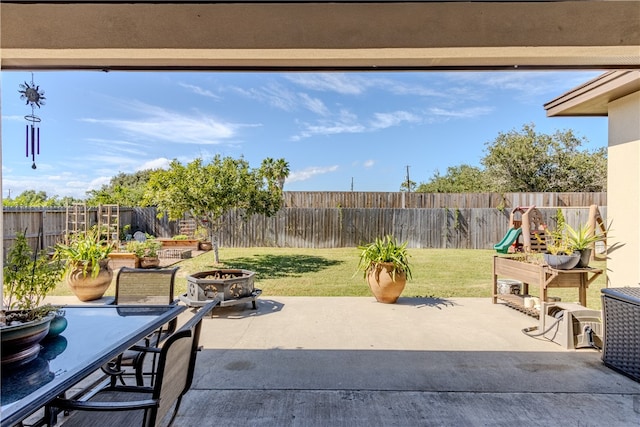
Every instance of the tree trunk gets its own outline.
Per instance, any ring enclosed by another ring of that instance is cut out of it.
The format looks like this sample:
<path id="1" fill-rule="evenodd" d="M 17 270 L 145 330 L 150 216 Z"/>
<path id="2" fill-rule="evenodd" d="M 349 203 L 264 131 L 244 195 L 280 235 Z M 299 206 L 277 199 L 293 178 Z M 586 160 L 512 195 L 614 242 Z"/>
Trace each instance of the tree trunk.
<path id="1" fill-rule="evenodd" d="M 218 241 L 218 236 L 212 233 L 211 237 L 212 245 L 214 253 L 214 259 L 216 264 L 219 264 L 219 260 Z"/>

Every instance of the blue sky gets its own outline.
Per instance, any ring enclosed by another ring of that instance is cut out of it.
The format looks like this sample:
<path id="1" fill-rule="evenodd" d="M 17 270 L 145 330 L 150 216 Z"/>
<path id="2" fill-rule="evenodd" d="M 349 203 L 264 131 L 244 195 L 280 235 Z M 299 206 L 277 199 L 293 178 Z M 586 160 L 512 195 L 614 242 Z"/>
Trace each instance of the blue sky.
<path id="1" fill-rule="evenodd" d="M 20 98 L 19 83 L 31 83 L 31 72 L 3 71 L 1 75 L 2 137 L 2 197 L 15 196 L 27 189 L 44 191 L 49 195 L 84 197 L 87 190 L 99 188 L 118 173 L 165 166 L 174 158 L 186 163 L 197 157 L 208 159 L 215 155 L 243 157 L 255 168 L 265 157 L 286 158 L 292 171 L 283 189 L 291 191 L 351 191 L 387 191 L 398 191 L 409 167 L 410 178 L 417 183 L 428 181 L 434 173 L 464 163 L 478 166 L 487 142 L 494 141 L 498 133 L 521 129 L 523 124 L 534 123 L 538 132 L 550 133 L 570 128 L 590 142 L 583 147 L 593 149 L 607 146 L 607 118 L 547 118 L 542 104 L 603 73 L 596 71 L 438 72 L 315 73 L 125 72 L 36 71 L 32 80 L 45 92 L 46 104 L 34 112 L 41 118 L 41 147 L 36 170 L 31 169 L 31 159 L 25 156 L 25 116 L 32 111 Z"/>

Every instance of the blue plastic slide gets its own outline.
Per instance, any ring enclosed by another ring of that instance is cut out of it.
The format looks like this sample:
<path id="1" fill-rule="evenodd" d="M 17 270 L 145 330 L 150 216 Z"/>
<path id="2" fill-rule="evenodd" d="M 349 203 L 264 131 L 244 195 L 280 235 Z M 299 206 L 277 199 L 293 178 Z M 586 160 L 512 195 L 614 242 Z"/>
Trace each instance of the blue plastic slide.
<path id="1" fill-rule="evenodd" d="M 500 242 L 494 245 L 494 249 L 499 253 L 505 254 L 508 252 L 508 248 L 517 240 L 522 231 L 521 228 L 513 228 L 513 227 L 508 230 L 506 234 Z"/>

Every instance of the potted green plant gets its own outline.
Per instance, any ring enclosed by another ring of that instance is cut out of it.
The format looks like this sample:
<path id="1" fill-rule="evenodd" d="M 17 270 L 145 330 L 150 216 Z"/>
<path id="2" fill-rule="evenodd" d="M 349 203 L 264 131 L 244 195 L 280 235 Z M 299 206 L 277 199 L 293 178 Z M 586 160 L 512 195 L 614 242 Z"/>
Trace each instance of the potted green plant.
<path id="1" fill-rule="evenodd" d="M 592 227 L 586 224 L 581 224 L 576 230 L 567 224 L 566 227 L 568 244 L 572 247 L 572 249 L 580 253 L 580 260 L 577 265 L 578 268 L 587 268 L 591 257 L 591 253 L 596 242 L 605 240 L 608 230 L 601 232 L 597 230 L 592 230 Z"/>
<path id="2" fill-rule="evenodd" d="M 25 234 L 20 232 L 16 237 L 16 242 L 8 252 L 3 271 L 3 294 L 2 309 L 0 313 L 0 327 L 2 363 L 24 363 L 37 357 L 40 349 L 39 342 L 47 336 L 51 328 L 51 323 L 57 316 L 63 316 L 63 312 L 57 307 L 50 305 L 41 305 L 46 295 L 60 283 L 65 268 L 60 262 L 49 259 L 46 253 L 35 254 L 28 244 Z M 63 327 L 57 326 L 57 333 L 62 331 Z M 66 318 L 62 321 L 66 327 Z"/>
<path id="3" fill-rule="evenodd" d="M 547 228 L 545 234 L 545 242 L 546 248 L 543 257 L 546 264 L 553 268 L 558 269 L 565 270 L 574 268 L 580 260 L 580 254 L 574 250 L 568 239 L 567 226 L 562 210 L 557 209 L 557 226 L 555 230 Z M 540 240 L 540 236 L 536 235 L 536 239 Z"/>
<path id="4" fill-rule="evenodd" d="M 159 266 L 159 251 L 162 247 L 162 243 L 154 238 L 148 238 L 144 241 L 132 241 L 127 244 L 127 250 L 134 253 L 139 258 L 141 268 L 147 268 L 155 267 Z"/>
<path id="5" fill-rule="evenodd" d="M 195 230 L 194 235 L 199 241 L 199 249 L 205 251 L 212 250 L 212 245 L 208 230 L 204 227 L 199 227 Z"/>
<path id="6" fill-rule="evenodd" d="M 57 244 L 53 258 L 66 261 L 65 270 L 67 283 L 76 296 L 82 301 L 88 301 L 101 298 L 111 284 L 113 272 L 109 264 L 109 254 L 113 251 L 113 246 L 100 239 L 98 228 L 94 227 L 86 232 L 80 232 L 70 237 L 68 244 Z"/>
<path id="7" fill-rule="evenodd" d="M 394 237 L 389 234 L 382 238 L 378 237 L 371 243 L 359 246 L 360 254 L 360 258 L 358 266 L 358 270 L 363 272 L 369 286 L 377 301 L 384 303 L 395 303 L 404 289 L 407 279 L 411 277 L 411 271 L 409 263 L 409 255 L 406 247 L 408 242 L 399 244 Z"/>

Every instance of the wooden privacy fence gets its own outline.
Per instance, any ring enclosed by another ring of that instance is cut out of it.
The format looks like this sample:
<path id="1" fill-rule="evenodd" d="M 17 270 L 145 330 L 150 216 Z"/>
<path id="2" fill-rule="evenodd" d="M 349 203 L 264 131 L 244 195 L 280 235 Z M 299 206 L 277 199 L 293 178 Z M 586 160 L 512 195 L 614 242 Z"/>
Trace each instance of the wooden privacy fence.
<path id="1" fill-rule="evenodd" d="M 238 213 L 232 212 L 223 217 L 219 239 L 221 247 L 242 247 L 263 246 L 316 248 L 339 247 L 352 247 L 386 234 L 392 234 L 402 241 L 407 241 L 410 248 L 454 248 L 491 249 L 507 232 L 510 206 L 537 205 L 548 225 L 555 227 L 556 207 L 561 205 L 568 223 L 574 227 L 587 222 L 590 204 L 599 205 L 602 216 L 606 219 L 606 193 L 568 193 L 458 194 L 325 192 L 285 192 L 286 206 L 272 218 L 257 215 L 244 222 Z M 4 238 L 3 245 L 5 252 L 12 246 L 17 232 L 26 231 L 31 248 L 47 249 L 64 239 L 66 220 L 66 208 L 4 208 L 3 218 Z M 120 208 L 119 222 L 122 235 L 129 224 L 128 233 L 140 230 L 159 237 L 170 237 L 179 233 L 179 223 L 156 217 L 156 208 Z M 425 204 L 436 204 L 436 207 L 410 208 L 392 207 L 404 197 L 404 202 L 420 200 Z M 89 221 L 94 225 L 97 221 L 97 210 L 89 207 Z M 380 204 L 385 206 L 379 207 L 360 206 L 347 207 L 341 204 Z M 314 207 L 296 207 L 302 200 Z M 565 207 L 569 203 L 581 203 L 576 207 Z M 338 202 L 340 206 L 322 206 Z M 482 203 L 480 207 L 468 206 Z M 501 203 L 499 206 L 486 206 Z"/>
<path id="2" fill-rule="evenodd" d="M 509 211 L 486 208 L 453 209 L 445 208 L 424 209 L 346 208 L 285 208 L 273 217 L 255 216 L 245 222 L 235 212 L 225 216 L 219 236 L 221 247 L 244 247 L 261 246 L 314 248 L 353 247 L 387 234 L 392 234 L 412 248 L 445 248 L 490 249 L 503 238 L 508 229 Z M 588 221 L 589 207 L 581 208 L 561 208 L 567 222 L 572 228 Z M 539 208 L 547 225 L 555 229 L 557 208 Z M 601 215 L 606 219 L 606 207 L 599 207 Z"/>
<path id="3" fill-rule="evenodd" d="M 441 193 L 372 192 L 303 192 L 284 192 L 284 206 L 299 208 L 442 208 L 493 208 L 510 210 L 515 207 L 520 206 L 557 207 L 588 206 L 594 204 L 600 206 L 607 206 L 606 192 L 588 193 Z"/>
<path id="4" fill-rule="evenodd" d="M 63 207 L 29 208 L 22 208 L 4 207 L 3 212 L 3 246 L 5 253 L 14 243 L 17 233 L 24 231 L 29 245 L 34 249 L 42 250 L 53 247 L 57 243 L 63 242 L 67 228 L 67 209 Z M 119 224 L 131 224 L 133 215 L 133 210 L 129 208 L 121 208 L 119 214 Z M 98 208 L 87 208 L 87 226 L 90 227 L 98 223 Z"/>

